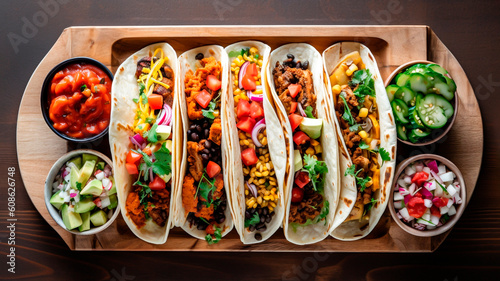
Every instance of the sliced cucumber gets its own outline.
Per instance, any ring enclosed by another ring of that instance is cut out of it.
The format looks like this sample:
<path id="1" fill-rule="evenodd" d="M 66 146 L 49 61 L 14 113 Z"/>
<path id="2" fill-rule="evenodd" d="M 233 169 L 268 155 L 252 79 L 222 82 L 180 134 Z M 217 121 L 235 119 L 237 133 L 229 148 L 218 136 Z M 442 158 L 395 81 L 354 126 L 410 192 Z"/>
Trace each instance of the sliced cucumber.
<path id="1" fill-rule="evenodd" d="M 424 75 L 431 83 L 431 85 L 434 85 L 436 83 L 446 83 L 446 80 L 443 75 L 434 71 L 430 70 L 429 71 L 424 74 Z"/>
<path id="2" fill-rule="evenodd" d="M 394 96 L 395 92 L 400 88 L 396 85 L 392 84 L 386 87 L 386 91 L 390 102 L 394 99 Z"/>
<path id="3" fill-rule="evenodd" d="M 426 128 L 424 124 L 422 122 L 415 107 L 411 107 L 409 110 L 409 119 L 411 124 L 413 128 L 417 128 L 424 129 Z"/>
<path id="4" fill-rule="evenodd" d="M 422 74 L 418 73 L 414 73 L 409 76 L 407 83 L 408 83 L 409 88 L 410 88 L 415 92 L 420 92 L 426 94 L 431 86 L 431 84 L 429 80 Z"/>
<path id="5" fill-rule="evenodd" d="M 448 71 L 447 71 L 439 65 L 437 64 L 431 64 L 427 65 L 428 68 L 445 76 L 447 73 L 448 75 Z"/>
<path id="6" fill-rule="evenodd" d="M 454 92 L 451 91 L 450 86 L 446 83 L 436 83 L 435 85 L 434 83 L 433 91 L 437 94 L 439 94 L 446 98 L 449 102 L 450 101 L 452 100 L 454 96 Z"/>
<path id="7" fill-rule="evenodd" d="M 456 84 L 453 79 L 450 78 L 446 76 L 444 76 L 449 87 L 450 87 L 450 91 L 452 92 L 456 92 Z"/>
<path id="8" fill-rule="evenodd" d="M 394 98 L 402 100 L 406 103 L 406 105 L 410 107 L 415 106 L 416 99 L 416 95 L 415 94 L 412 90 L 407 87 L 403 87 L 405 86 L 401 87 L 395 92 Z"/>
<path id="9" fill-rule="evenodd" d="M 435 129 L 443 127 L 446 124 L 448 119 L 453 115 L 454 111 L 453 106 L 443 97 L 439 95 L 435 94 L 429 94 L 417 102 L 416 109 L 421 120 L 424 125 L 429 128 Z"/>
<path id="10" fill-rule="evenodd" d="M 409 80 L 410 75 L 405 73 L 400 73 L 396 76 L 395 81 L 395 82 L 399 87 L 406 85 L 408 78 Z"/>
<path id="11" fill-rule="evenodd" d="M 408 140 L 407 131 L 406 127 L 403 125 L 398 123 L 396 124 L 397 130 L 397 136 L 402 140 Z"/>
<path id="12" fill-rule="evenodd" d="M 413 65 L 406 70 L 405 73 L 409 74 L 414 73 L 425 73 L 427 70 L 427 65 L 425 64 L 417 64 Z"/>
<path id="13" fill-rule="evenodd" d="M 391 106 L 397 120 L 398 121 L 403 124 L 408 124 L 409 122 L 410 121 L 406 118 L 409 116 L 408 106 L 407 108 L 405 101 L 399 99 L 395 99 L 391 102 Z"/>
<path id="14" fill-rule="evenodd" d="M 412 131 L 408 134 L 408 138 L 412 143 L 416 143 L 422 139 L 427 136 L 431 133 L 431 130 L 427 129 L 422 130 L 422 129 L 417 128 L 417 129 L 410 130 Z"/>

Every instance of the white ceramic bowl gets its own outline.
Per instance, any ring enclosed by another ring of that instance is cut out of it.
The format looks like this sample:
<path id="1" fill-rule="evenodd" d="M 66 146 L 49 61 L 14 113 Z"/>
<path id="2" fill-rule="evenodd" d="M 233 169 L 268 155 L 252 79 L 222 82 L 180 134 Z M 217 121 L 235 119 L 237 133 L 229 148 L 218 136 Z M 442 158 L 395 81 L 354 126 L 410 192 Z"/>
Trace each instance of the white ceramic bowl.
<path id="1" fill-rule="evenodd" d="M 44 195 L 46 207 L 54 221 L 56 221 L 60 227 L 75 235 L 91 235 L 96 234 L 104 230 L 112 224 L 117 217 L 120 211 L 120 207 L 115 208 L 114 212 L 111 218 L 103 225 L 98 227 L 94 227 L 89 230 L 81 232 L 76 230 L 68 230 L 65 226 L 62 219 L 61 215 L 58 209 L 51 205 L 50 200 L 52 193 L 52 185 L 55 178 L 64 164 L 75 156 L 82 155 L 83 153 L 90 154 L 97 156 L 103 160 L 112 167 L 112 161 L 105 155 L 99 152 L 93 150 L 83 149 L 75 150 L 67 153 L 58 159 L 51 168 L 49 173 L 46 178 L 44 190 Z"/>

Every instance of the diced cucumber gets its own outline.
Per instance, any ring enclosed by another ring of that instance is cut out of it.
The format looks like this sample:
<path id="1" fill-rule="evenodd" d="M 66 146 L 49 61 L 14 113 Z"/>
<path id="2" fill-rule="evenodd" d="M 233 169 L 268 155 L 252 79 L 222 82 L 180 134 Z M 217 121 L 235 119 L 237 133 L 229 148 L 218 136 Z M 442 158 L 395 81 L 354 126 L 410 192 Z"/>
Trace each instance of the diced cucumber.
<path id="1" fill-rule="evenodd" d="M 394 98 L 402 100 L 406 103 L 406 105 L 410 107 L 415 106 L 416 99 L 416 95 L 415 94 L 412 90 L 407 87 L 403 86 L 404 87 L 400 87 L 396 92 L 395 91 Z"/>
<path id="2" fill-rule="evenodd" d="M 390 102 L 392 102 L 393 101 L 395 92 L 400 88 L 396 85 L 392 84 L 386 87 L 386 91 Z"/>
<path id="3" fill-rule="evenodd" d="M 415 92 L 420 92 L 425 94 L 429 92 L 428 91 L 431 85 L 430 81 L 422 74 L 418 73 L 414 73 L 409 76 L 407 83 L 408 83 L 409 88 L 410 88 Z"/>
<path id="4" fill-rule="evenodd" d="M 421 130 L 423 129 L 416 128 L 418 129 L 414 129 L 409 133 L 408 138 L 411 142 L 416 143 L 422 139 L 430 134 L 431 130 L 427 129 Z"/>
<path id="5" fill-rule="evenodd" d="M 409 111 L 407 106 L 405 102 L 399 99 L 394 99 L 391 103 L 392 110 L 396 117 L 397 121 L 398 121 L 403 124 L 407 124 L 409 123 L 409 119 L 405 118 L 409 116 Z"/>
<path id="6" fill-rule="evenodd" d="M 399 139 L 404 140 L 408 140 L 407 134 L 407 130 L 405 126 L 401 124 L 398 123 L 396 124 L 397 128 L 397 134 Z"/>

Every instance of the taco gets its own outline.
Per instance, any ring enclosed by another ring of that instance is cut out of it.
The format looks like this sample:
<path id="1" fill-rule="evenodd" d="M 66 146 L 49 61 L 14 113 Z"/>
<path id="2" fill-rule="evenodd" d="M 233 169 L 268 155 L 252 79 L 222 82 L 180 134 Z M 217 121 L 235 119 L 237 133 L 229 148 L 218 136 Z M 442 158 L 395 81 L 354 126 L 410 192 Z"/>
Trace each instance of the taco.
<path id="1" fill-rule="evenodd" d="M 287 153 L 287 159 L 285 178 L 285 210 L 284 228 L 285 236 L 290 242 L 301 245 L 314 243 L 323 240 L 331 232 L 339 195 L 338 152 L 337 138 L 333 125 L 333 108 L 331 102 L 325 98 L 326 91 L 323 84 L 323 69 L 321 57 L 314 47 L 307 44 L 288 44 L 274 50 L 271 54 L 267 75 L 274 101 L 279 110 L 278 116 L 280 117 L 285 137 Z"/>
<path id="2" fill-rule="evenodd" d="M 210 244 L 216 243 L 233 228 L 230 204 L 229 178 L 232 168 L 227 165 L 228 151 L 225 146 L 227 142 L 222 124 L 226 122 L 224 115 L 226 108 L 221 106 L 221 102 L 226 98 L 227 90 L 227 56 L 222 47 L 212 45 L 193 49 L 182 54 L 179 58 L 179 96 L 181 115 L 183 121 L 182 136 L 183 141 L 178 143 L 177 150 L 184 151 L 179 176 L 177 202 L 178 211 L 176 224 L 180 226 L 189 234 L 199 239 L 204 239 Z"/>
<path id="3" fill-rule="evenodd" d="M 342 222 L 332 233 L 333 237 L 343 240 L 356 240 L 367 236 L 377 224 L 385 209 L 390 196 L 392 180 L 395 166 L 396 144 L 396 132 L 393 114 L 389 102 L 374 56 L 366 46 L 355 42 L 343 42 L 334 45 L 325 50 L 323 55 L 325 70 L 329 77 L 327 89 L 330 97 L 334 102 L 336 120 L 343 143 L 341 150 L 344 157 L 342 172 L 342 191 L 346 190 L 339 201 L 339 213 L 343 211 Z M 352 185 L 356 184 L 356 195 L 352 191 Z"/>
<path id="4" fill-rule="evenodd" d="M 228 54 L 230 62 L 230 69 L 227 102 L 222 105 L 227 108 L 226 124 L 228 135 L 228 147 L 231 151 L 230 165 L 232 169 L 231 186 L 232 207 L 235 226 L 244 244 L 252 244 L 267 240 L 281 226 L 284 214 L 284 206 L 283 185 L 286 161 L 286 147 L 283 133 L 266 87 L 265 67 L 269 59 L 270 47 L 263 43 L 255 41 L 246 41 L 230 45 L 225 49 Z"/>
<path id="5" fill-rule="evenodd" d="M 123 217 L 128 226 L 136 236 L 147 242 L 157 244 L 165 243 L 170 229 L 173 225 L 175 189 L 176 171 L 178 164 L 178 153 L 172 149 L 175 145 L 176 139 L 175 133 L 178 127 L 176 90 L 175 81 L 176 77 L 177 61 L 176 53 L 171 46 L 165 43 L 159 43 L 146 47 L 135 53 L 119 66 L 113 82 L 112 93 L 112 109 L 109 133 L 109 140 L 111 148 L 118 197 Z"/>

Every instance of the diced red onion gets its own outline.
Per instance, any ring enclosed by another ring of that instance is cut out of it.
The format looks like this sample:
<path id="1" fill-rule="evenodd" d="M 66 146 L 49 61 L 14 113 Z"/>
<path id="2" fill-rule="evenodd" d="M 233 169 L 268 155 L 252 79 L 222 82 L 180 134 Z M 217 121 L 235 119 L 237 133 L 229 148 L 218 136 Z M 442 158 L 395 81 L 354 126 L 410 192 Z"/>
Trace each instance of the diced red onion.
<path id="1" fill-rule="evenodd" d="M 163 122 L 160 122 L 159 125 L 170 125 L 172 118 L 172 111 L 171 107 L 167 104 L 164 104 L 163 110 L 162 110 L 165 114 Z"/>
<path id="2" fill-rule="evenodd" d="M 255 124 L 254 128 L 252 130 L 252 140 L 257 147 L 261 147 L 263 146 L 258 139 L 258 135 L 261 130 L 266 127 L 265 118 L 263 118 Z"/>
<path id="3" fill-rule="evenodd" d="M 412 198 L 413 197 L 409 194 L 405 196 L 404 195 L 404 200 L 405 204 L 409 204 L 408 203 Z"/>
<path id="4" fill-rule="evenodd" d="M 106 177 L 108 177 L 112 175 L 111 167 L 108 165 L 106 165 L 104 169 L 104 174 L 105 172 Z"/>
<path id="5" fill-rule="evenodd" d="M 253 92 L 251 91 L 247 91 L 246 93 L 250 100 L 258 102 L 263 102 L 263 94 L 253 94 Z"/>
<path id="6" fill-rule="evenodd" d="M 428 199 L 424 199 L 424 203 L 425 207 L 430 208 L 431 208 L 433 204 L 432 201 L 433 200 Z"/>
<path id="7" fill-rule="evenodd" d="M 426 225 L 419 223 L 415 223 L 413 226 L 415 229 L 420 230 L 422 231 L 426 229 Z"/>
<path id="8" fill-rule="evenodd" d="M 399 191 L 402 196 L 406 196 L 407 195 L 411 193 L 407 190 L 401 187 L 399 187 Z"/>
<path id="9" fill-rule="evenodd" d="M 77 196 L 77 193 L 76 192 L 72 192 L 71 194 L 70 192 L 70 198 L 73 198 Z"/>
<path id="10" fill-rule="evenodd" d="M 404 183 L 411 184 L 412 179 L 411 176 L 405 176 L 404 181 L 406 182 Z"/>
<path id="11" fill-rule="evenodd" d="M 149 170 L 150 181 L 153 181 L 154 176 L 153 171 L 152 167 L 151 169 L 150 167 Z"/>
<path id="12" fill-rule="evenodd" d="M 412 193 L 412 196 L 415 192 L 416 188 L 416 184 L 414 183 L 412 183 L 409 188 L 409 191 L 411 195 Z"/>
<path id="13" fill-rule="evenodd" d="M 105 178 L 101 180 L 103 181 L 102 182 L 103 188 L 105 188 L 110 184 L 111 180 L 110 180 L 106 178 Z"/>
<path id="14" fill-rule="evenodd" d="M 424 199 L 431 199 L 433 198 L 433 194 L 428 190 L 425 188 L 420 189 L 422 190 L 422 195 Z"/>
<path id="15" fill-rule="evenodd" d="M 433 171 L 436 173 L 439 173 L 438 164 L 437 166 L 437 162 L 436 160 L 432 160 L 434 161 L 429 161 L 431 162 L 427 163 L 427 167 L 428 167 Z"/>
<path id="16" fill-rule="evenodd" d="M 242 79 L 245 74 L 246 74 L 246 70 L 249 64 L 250 64 L 249 62 L 245 62 L 240 68 L 240 70 L 238 74 L 238 86 L 239 88 L 243 88 L 242 83 Z"/>
<path id="17" fill-rule="evenodd" d="M 130 141 L 135 145 L 139 147 L 143 147 L 142 146 L 145 142 L 144 138 L 138 133 L 137 134 L 131 137 L 130 136 Z"/>
<path id="18" fill-rule="evenodd" d="M 417 172 L 421 172 L 422 171 L 424 166 L 423 165 L 421 162 L 417 162 L 415 165 L 415 169 Z"/>
<path id="19" fill-rule="evenodd" d="M 248 188 L 254 197 L 257 198 L 258 196 L 258 194 L 256 186 L 253 184 L 249 184 L 251 183 L 246 182 L 246 184 Z"/>
<path id="20" fill-rule="evenodd" d="M 94 200 L 93 201 L 96 206 L 100 208 L 101 208 L 101 200 L 99 197 Z"/>
<path id="21" fill-rule="evenodd" d="M 408 177 L 409 176 L 413 175 L 416 171 L 414 167 L 412 166 L 414 165 L 410 165 L 405 168 L 405 173 Z"/>
<path id="22" fill-rule="evenodd" d="M 97 170 L 99 171 L 96 171 L 95 175 L 96 179 L 101 180 L 105 179 L 105 173 L 103 171 Z"/>
<path id="23" fill-rule="evenodd" d="M 297 106 L 301 115 L 301 116 L 306 117 L 307 117 L 307 115 L 304 110 L 300 102 L 298 102 Z"/>
<path id="24" fill-rule="evenodd" d="M 443 185 L 443 181 L 441 179 L 437 174 L 437 173 L 432 170 L 431 169 L 431 173 L 434 178 L 442 185 Z"/>
<path id="25" fill-rule="evenodd" d="M 62 177 L 65 178 L 69 173 L 65 168 L 62 173 Z"/>
<path id="26" fill-rule="evenodd" d="M 101 204 L 100 208 L 102 209 L 108 207 L 110 205 L 110 201 L 109 197 L 104 197 L 102 198 L 101 199 Z"/>

